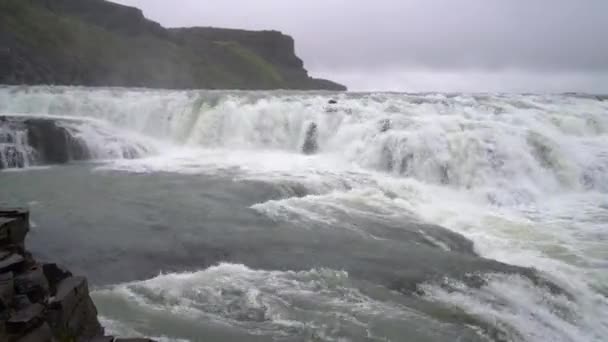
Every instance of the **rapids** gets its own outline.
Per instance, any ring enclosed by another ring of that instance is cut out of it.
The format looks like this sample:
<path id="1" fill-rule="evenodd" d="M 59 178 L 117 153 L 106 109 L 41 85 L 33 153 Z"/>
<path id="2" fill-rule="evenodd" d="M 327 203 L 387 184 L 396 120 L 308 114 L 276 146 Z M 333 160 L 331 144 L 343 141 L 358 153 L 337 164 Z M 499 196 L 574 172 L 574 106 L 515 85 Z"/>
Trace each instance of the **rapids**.
<path id="1" fill-rule="evenodd" d="M 39 229 L 32 238 L 38 253 L 51 258 L 59 257 L 94 280 L 95 299 L 106 324 L 117 333 L 153 336 L 170 340 L 194 341 L 203 335 L 213 340 L 348 341 L 452 341 L 456 340 L 537 341 L 603 341 L 608 331 L 608 101 L 589 95 L 336 93 L 300 92 L 179 91 L 111 88 L 101 89 L 58 87 L 0 87 L 0 167 L 0 204 L 30 205 Z M 6 122 L 37 119 L 53 121 L 84 146 L 88 158 L 69 158 L 70 164 L 39 169 L 33 166 L 50 166 L 31 143 L 27 127 Z M 68 237 L 85 251 L 69 250 Z"/>

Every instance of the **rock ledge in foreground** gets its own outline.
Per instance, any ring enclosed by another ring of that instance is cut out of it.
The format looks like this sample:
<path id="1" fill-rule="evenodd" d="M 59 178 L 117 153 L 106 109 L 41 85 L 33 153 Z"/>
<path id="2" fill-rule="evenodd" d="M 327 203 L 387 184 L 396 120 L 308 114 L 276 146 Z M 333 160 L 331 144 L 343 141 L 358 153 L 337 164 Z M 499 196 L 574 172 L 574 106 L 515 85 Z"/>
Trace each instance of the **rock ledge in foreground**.
<path id="1" fill-rule="evenodd" d="M 17 342 L 77 342 L 150 341 L 145 339 L 117 339 L 104 335 L 104 330 L 97 318 L 97 310 L 89 294 L 87 278 L 75 276 L 69 271 L 53 263 L 38 263 L 25 248 L 24 240 L 29 230 L 29 211 L 20 209 L 0 209 L 0 341 Z"/>

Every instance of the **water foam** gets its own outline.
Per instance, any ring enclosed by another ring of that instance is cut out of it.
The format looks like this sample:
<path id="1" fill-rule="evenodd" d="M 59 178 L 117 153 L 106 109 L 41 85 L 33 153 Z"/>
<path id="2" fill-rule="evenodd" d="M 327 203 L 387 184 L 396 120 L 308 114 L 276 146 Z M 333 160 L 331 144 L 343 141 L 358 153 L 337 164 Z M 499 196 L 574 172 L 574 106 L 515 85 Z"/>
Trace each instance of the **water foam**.
<path id="1" fill-rule="evenodd" d="M 288 271 L 283 272 L 255 270 L 237 264 L 221 264 L 202 271 L 191 273 L 165 274 L 149 280 L 118 285 L 95 291 L 93 296 L 102 309 L 106 306 L 122 306 L 124 302 L 136 303 L 137 317 L 149 321 L 138 324 L 128 317 L 117 317 L 127 320 L 143 333 L 153 334 L 154 313 L 162 313 L 161 319 L 178 317 L 182 321 L 191 322 L 190 332 L 184 329 L 175 332 L 175 338 L 191 338 L 190 334 L 196 334 L 196 326 L 200 320 L 243 330 L 252 335 L 280 338 L 296 337 L 306 339 L 325 341 L 344 341 L 366 335 L 373 340 L 380 340 L 388 333 L 378 330 L 378 321 L 410 326 L 415 336 L 417 329 L 414 319 L 431 324 L 439 324 L 430 318 L 400 305 L 377 301 L 361 293 L 346 272 L 327 269 L 316 269 L 298 272 Z"/>
<path id="2" fill-rule="evenodd" d="M 480 288 L 471 288 L 462 283 L 446 279 L 442 285 L 426 284 L 421 287 L 425 293 L 425 298 L 454 306 L 501 330 L 496 339 L 507 341 L 557 341 L 561 342 L 586 341 L 603 341 L 606 335 L 608 325 L 604 318 L 608 314 L 606 303 L 606 298 L 599 297 L 593 302 L 582 302 L 573 301 L 564 295 L 554 294 L 546 288 L 539 288 L 526 279 L 515 275 L 492 274 L 485 276 L 487 283 Z"/>
<path id="3" fill-rule="evenodd" d="M 173 144 L 231 150 L 280 150 L 298 153 L 302 147 L 310 123 L 316 123 L 319 151 L 358 165 L 420 180 L 431 183 L 484 191 L 491 201 L 506 205 L 534 200 L 548 193 L 585 190 L 608 191 L 608 155 L 604 141 L 608 128 L 608 120 L 605 115 L 606 104 L 593 98 L 520 95 L 451 96 L 439 94 L 419 95 L 390 94 L 340 95 L 338 105 L 328 105 L 328 95 L 291 93 L 182 92 L 120 89 L 52 88 L 5 88 L 0 90 L 0 112 L 48 114 L 95 118 L 130 131 Z"/>

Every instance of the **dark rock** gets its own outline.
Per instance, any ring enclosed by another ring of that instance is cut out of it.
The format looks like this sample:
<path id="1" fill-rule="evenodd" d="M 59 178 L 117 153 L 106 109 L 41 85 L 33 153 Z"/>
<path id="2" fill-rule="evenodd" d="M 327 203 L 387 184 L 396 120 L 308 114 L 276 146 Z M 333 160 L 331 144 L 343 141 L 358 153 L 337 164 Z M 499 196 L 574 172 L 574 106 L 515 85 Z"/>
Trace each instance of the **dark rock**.
<path id="1" fill-rule="evenodd" d="M 392 123 L 390 119 L 383 119 L 385 120 L 381 120 L 380 125 L 380 132 L 384 133 L 385 132 L 386 132 L 392 128 Z"/>
<path id="2" fill-rule="evenodd" d="M 6 331 L 11 335 L 15 335 L 20 336 L 34 329 L 42 324 L 44 320 L 43 315 L 45 308 L 41 303 L 37 303 L 29 306 L 15 313 L 6 323 Z"/>
<path id="3" fill-rule="evenodd" d="M 67 331 L 83 340 L 87 340 L 96 336 L 103 335 L 104 329 L 100 324 L 97 318 L 98 312 L 91 298 L 87 295 L 75 308 L 71 318 L 68 322 L 67 327 Z"/>
<path id="4" fill-rule="evenodd" d="M 42 268 L 45 276 L 49 284 L 49 288 L 51 296 L 55 296 L 57 292 L 57 287 L 60 282 L 67 278 L 71 277 L 72 273 L 69 271 L 54 263 L 49 263 L 47 264 L 43 264 Z"/>
<path id="5" fill-rule="evenodd" d="M 337 104 L 338 102 L 337 100 L 333 99 L 332 99 L 328 101 L 328 104 Z"/>
<path id="6" fill-rule="evenodd" d="M 21 310 L 26 308 L 32 305 L 32 303 L 26 295 L 16 295 L 13 299 L 13 305 L 16 310 Z"/>
<path id="7" fill-rule="evenodd" d="M 49 311 L 48 320 L 53 330 L 58 334 L 66 334 L 70 336 L 82 338 L 92 338 L 103 334 L 103 329 L 97 319 L 97 311 L 89 295 L 86 278 L 82 277 L 70 277 L 63 280 L 57 288 L 57 292 L 54 298 L 49 301 Z"/>
<path id="8" fill-rule="evenodd" d="M 4 121 L 0 121 L 0 130 L 7 132 L 4 137 L 0 135 L 0 139 L 15 140 L 10 136 L 27 136 L 27 139 L 20 139 L 20 143 L 0 143 L 0 168 L 17 168 L 34 165 L 59 164 L 75 161 L 88 160 L 96 157 L 90 152 L 88 143 L 79 135 L 83 120 L 63 118 L 26 117 L 14 115 L 0 115 Z M 146 146 L 125 144 L 122 148 L 121 154 L 123 158 L 133 159 L 141 156 L 141 152 L 146 150 Z M 108 141 L 116 141 L 113 137 L 107 136 Z"/>
<path id="9" fill-rule="evenodd" d="M 41 161 L 48 163 L 67 163 L 70 159 L 68 148 L 69 144 L 69 135 L 64 128 L 58 127 L 54 121 L 41 119 L 32 119 L 26 121 L 28 136 L 28 141 L 31 146 L 39 152 Z"/>
<path id="10" fill-rule="evenodd" d="M 56 342 L 53 338 L 51 329 L 47 323 L 43 323 L 42 325 L 28 333 L 28 334 L 16 340 L 16 342 Z"/>
<path id="11" fill-rule="evenodd" d="M 85 295 L 88 295 L 88 287 L 86 278 L 82 277 L 70 277 L 65 279 L 58 285 L 56 294 L 50 301 L 50 308 L 56 310 L 60 310 L 69 316 L 74 310 L 77 304 L 82 300 Z"/>
<path id="12" fill-rule="evenodd" d="M 104 330 L 97 317 L 98 312 L 90 296 L 86 277 L 75 277 L 68 271 L 55 264 L 38 264 L 23 246 L 9 244 L 0 248 L 0 342 L 113 342 L 114 338 L 104 336 Z M 24 210 L 0 210 L 0 216 L 3 220 L 3 242 L 22 242 L 23 238 L 11 231 L 13 221 L 29 222 L 29 213 Z M 14 241 L 10 240 L 15 236 L 19 237 Z"/>
<path id="13" fill-rule="evenodd" d="M 0 260 L 4 260 L 5 259 L 9 256 L 15 252 L 7 249 L 0 249 Z"/>
<path id="14" fill-rule="evenodd" d="M 0 274 L 0 316 L 3 311 L 7 310 L 12 305 L 15 292 L 14 289 L 14 278 L 12 272 L 8 272 Z"/>
<path id="15" fill-rule="evenodd" d="M 16 293 L 27 295 L 31 302 L 42 302 L 49 293 L 49 285 L 42 268 L 40 265 L 36 265 L 27 271 L 27 272 L 16 277 L 14 281 Z"/>
<path id="16" fill-rule="evenodd" d="M 24 243 L 25 237 L 29 231 L 29 212 L 22 209 L 5 209 L 0 211 L 0 247 L 11 244 L 23 247 Z"/>
<path id="17" fill-rule="evenodd" d="M 0 262 L 0 273 L 11 272 L 18 272 L 22 270 L 24 266 L 25 262 L 25 261 L 24 257 L 18 254 L 12 254 L 12 255 L 8 257 L 1 261 Z"/>
<path id="18" fill-rule="evenodd" d="M 316 123 L 312 122 L 309 126 L 305 134 L 305 139 L 304 143 L 302 147 L 302 152 L 305 154 L 313 154 L 317 152 L 318 148 L 318 141 L 317 143 L 318 135 L 318 129 Z"/>

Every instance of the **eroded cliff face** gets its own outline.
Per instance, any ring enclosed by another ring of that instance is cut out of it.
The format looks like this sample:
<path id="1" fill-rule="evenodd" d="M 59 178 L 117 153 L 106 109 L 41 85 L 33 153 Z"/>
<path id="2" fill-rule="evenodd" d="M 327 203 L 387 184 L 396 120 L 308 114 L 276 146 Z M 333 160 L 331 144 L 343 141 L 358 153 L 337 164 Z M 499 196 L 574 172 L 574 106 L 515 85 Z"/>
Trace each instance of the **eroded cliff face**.
<path id="1" fill-rule="evenodd" d="M 172 88 L 275 89 L 312 89 L 345 90 L 344 86 L 330 81 L 311 78 L 296 55 L 293 38 L 276 31 L 251 31 L 211 28 L 166 29 L 157 23 L 145 18 L 141 10 L 101 0 L 0 0 L 0 84 L 43 84 Z"/>

